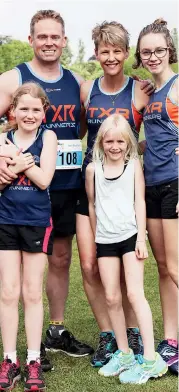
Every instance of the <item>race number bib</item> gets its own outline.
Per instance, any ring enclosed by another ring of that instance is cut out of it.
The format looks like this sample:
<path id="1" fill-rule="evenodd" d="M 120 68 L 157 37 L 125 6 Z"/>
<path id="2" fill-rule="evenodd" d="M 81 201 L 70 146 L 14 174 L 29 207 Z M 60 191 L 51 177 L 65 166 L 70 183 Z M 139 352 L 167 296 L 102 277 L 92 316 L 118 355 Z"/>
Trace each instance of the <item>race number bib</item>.
<path id="1" fill-rule="evenodd" d="M 56 168 L 57 170 L 68 169 L 77 169 L 81 168 L 82 164 L 82 145 L 81 140 L 76 139 L 78 140 L 60 140 L 58 141 L 57 154 Z"/>

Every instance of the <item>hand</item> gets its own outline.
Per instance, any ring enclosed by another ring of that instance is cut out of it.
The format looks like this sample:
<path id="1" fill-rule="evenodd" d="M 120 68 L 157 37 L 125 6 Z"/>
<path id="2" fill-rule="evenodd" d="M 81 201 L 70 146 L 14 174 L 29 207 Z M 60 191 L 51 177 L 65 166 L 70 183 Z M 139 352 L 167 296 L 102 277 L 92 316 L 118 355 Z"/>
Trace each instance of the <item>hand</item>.
<path id="1" fill-rule="evenodd" d="M 16 174 L 11 172 L 12 171 L 8 168 L 8 164 L 11 165 L 13 164 L 13 161 L 9 158 L 4 158 L 0 157 L 0 184 L 10 184 L 13 180 L 17 178 L 17 176 Z"/>
<path id="2" fill-rule="evenodd" d="M 179 148 L 178 146 L 175 150 L 175 154 L 178 155 L 179 155 Z"/>
<path id="3" fill-rule="evenodd" d="M 21 153 L 14 158 L 15 166 L 14 166 L 10 169 L 15 173 L 17 174 L 23 172 L 28 169 L 35 165 L 34 159 L 31 153 Z"/>
<path id="4" fill-rule="evenodd" d="M 176 212 L 178 215 L 179 218 L 179 201 L 176 206 Z"/>
<path id="5" fill-rule="evenodd" d="M 0 155 L 1 157 L 5 157 L 14 158 L 17 154 L 19 151 L 19 150 L 10 140 L 6 138 L 5 140 L 6 144 L 4 144 L 1 146 L 0 147 Z"/>
<path id="6" fill-rule="evenodd" d="M 147 248 L 146 243 L 145 241 L 136 241 L 135 253 L 137 258 L 140 259 L 146 259 L 148 256 L 148 252 Z"/>
<path id="7" fill-rule="evenodd" d="M 149 79 L 145 80 L 139 80 L 141 83 L 141 90 L 144 90 L 145 94 L 147 94 L 149 96 L 155 91 L 155 87 L 156 88 L 154 83 Z"/>
<path id="8" fill-rule="evenodd" d="M 139 142 L 138 145 L 139 153 L 140 155 L 144 154 L 146 147 L 146 140 L 143 140 Z"/>

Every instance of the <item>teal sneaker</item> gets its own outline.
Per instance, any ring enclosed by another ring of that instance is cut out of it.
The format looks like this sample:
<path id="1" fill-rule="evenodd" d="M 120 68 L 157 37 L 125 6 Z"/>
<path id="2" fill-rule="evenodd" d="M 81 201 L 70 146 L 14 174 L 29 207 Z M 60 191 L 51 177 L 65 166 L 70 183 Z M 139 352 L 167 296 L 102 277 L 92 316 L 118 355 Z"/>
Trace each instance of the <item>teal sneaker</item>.
<path id="1" fill-rule="evenodd" d="M 150 378 L 157 378 L 162 376 L 167 372 L 168 368 L 167 364 L 166 363 L 158 353 L 156 353 L 156 355 L 155 360 L 153 364 L 148 363 L 140 354 L 138 357 L 138 363 L 136 360 L 136 364 L 132 368 L 128 370 L 123 372 L 119 377 L 120 382 L 122 383 L 143 384 L 147 382 Z"/>
<path id="2" fill-rule="evenodd" d="M 122 371 L 129 369 L 129 368 L 134 366 L 136 362 L 135 357 L 131 348 L 129 354 L 124 354 L 121 350 L 117 350 L 114 354 L 113 353 L 108 363 L 101 368 L 98 372 L 101 375 L 106 377 L 115 376 L 119 375 Z"/>

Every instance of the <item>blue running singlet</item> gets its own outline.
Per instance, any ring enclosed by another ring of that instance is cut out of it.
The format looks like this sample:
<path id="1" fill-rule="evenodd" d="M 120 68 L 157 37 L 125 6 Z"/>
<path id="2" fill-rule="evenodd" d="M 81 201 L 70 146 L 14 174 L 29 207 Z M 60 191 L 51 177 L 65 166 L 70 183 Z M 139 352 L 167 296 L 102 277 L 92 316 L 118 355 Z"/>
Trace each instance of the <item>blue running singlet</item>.
<path id="1" fill-rule="evenodd" d="M 18 178 L 14 180 L 11 184 L 7 186 L 1 191 L 0 202 L 0 224 L 22 225 L 29 226 L 35 226 L 46 227 L 50 226 L 51 207 L 48 189 L 42 190 L 36 185 L 23 173 L 19 173 Z M 24 152 L 27 153 L 27 152 L 31 153 L 34 158 L 36 164 L 39 166 L 40 161 L 40 157 L 43 146 L 43 135 L 45 131 L 39 128 L 36 138 L 33 144 Z M 14 139 L 14 130 L 8 132 L 7 137 L 11 142 L 15 144 Z"/>
<path id="2" fill-rule="evenodd" d="M 174 75 L 164 86 L 154 92 L 150 97 L 149 102 L 144 111 L 144 117 L 143 117 L 146 141 L 146 149 L 144 155 L 144 165 L 145 181 L 147 186 L 158 185 L 170 181 L 172 181 L 178 178 L 178 157 L 175 153 L 175 148 L 178 147 L 178 106 L 170 97 L 170 91 L 178 75 Z"/>
<path id="3" fill-rule="evenodd" d="M 52 130 L 56 133 L 58 141 L 57 164 L 57 169 L 51 184 L 50 190 L 71 189 L 79 188 L 81 185 L 81 175 L 82 153 L 81 142 L 79 138 L 80 116 L 81 105 L 80 102 L 80 87 L 77 80 L 71 71 L 60 66 L 60 77 L 55 80 L 45 80 L 39 77 L 33 72 L 28 63 L 19 64 L 16 68 L 19 73 L 20 83 L 24 83 L 28 81 L 38 82 L 45 91 L 51 104 L 46 113 L 46 117 L 42 124 L 42 128 Z"/>
<path id="4" fill-rule="evenodd" d="M 129 123 L 134 134 L 137 140 L 139 135 L 140 127 L 142 120 L 142 113 L 138 112 L 134 104 L 134 91 L 135 81 L 131 78 L 127 77 L 124 86 L 118 91 L 113 94 L 107 93 L 102 90 L 101 85 L 101 78 L 96 79 L 93 84 L 86 103 L 86 114 L 88 130 L 87 147 L 84 160 L 83 167 L 83 178 L 84 176 L 86 167 L 91 160 L 92 156 L 92 151 L 96 136 L 100 126 L 105 119 L 110 115 L 116 113 L 122 114 L 126 118 Z"/>

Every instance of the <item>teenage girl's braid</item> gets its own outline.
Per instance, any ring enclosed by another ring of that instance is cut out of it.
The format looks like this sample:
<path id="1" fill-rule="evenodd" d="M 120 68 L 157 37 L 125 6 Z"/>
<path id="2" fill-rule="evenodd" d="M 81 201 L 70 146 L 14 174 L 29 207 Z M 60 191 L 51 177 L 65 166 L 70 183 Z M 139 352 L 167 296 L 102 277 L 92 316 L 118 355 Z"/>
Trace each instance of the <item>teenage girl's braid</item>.
<path id="1" fill-rule="evenodd" d="M 173 39 L 168 28 L 167 27 L 167 23 L 164 19 L 160 18 L 155 20 L 152 24 L 145 26 L 140 33 L 139 36 L 137 44 L 136 51 L 135 55 L 136 61 L 133 65 L 134 69 L 138 68 L 141 64 L 140 53 L 140 41 L 142 37 L 146 35 L 151 33 L 158 34 L 163 34 L 165 38 L 167 46 L 168 46 L 169 50 L 169 62 L 170 64 L 178 62 L 177 57 L 177 52 L 174 44 Z"/>

